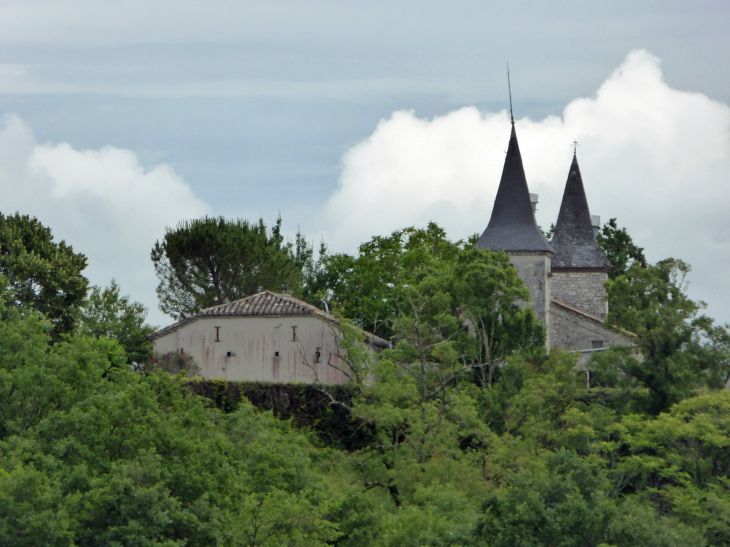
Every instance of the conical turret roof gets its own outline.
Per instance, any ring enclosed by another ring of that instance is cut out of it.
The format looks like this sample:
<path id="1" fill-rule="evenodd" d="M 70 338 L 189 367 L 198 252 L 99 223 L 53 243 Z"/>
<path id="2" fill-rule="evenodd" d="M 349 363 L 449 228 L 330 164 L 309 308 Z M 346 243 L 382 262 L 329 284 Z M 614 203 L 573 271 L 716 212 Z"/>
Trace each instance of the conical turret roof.
<path id="1" fill-rule="evenodd" d="M 590 212 L 576 155 L 574 155 L 570 169 L 552 242 L 556 254 L 552 261 L 552 269 L 568 268 L 612 270 L 612 266 L 598 245 L 593 230 Z"/>
<path id="2" fill-rule="evenodd" d="M 539 230 L 534 216 L 515 129 L 513 124 L 507 153 L 499 186 L 489 224 L 477 242 L 476 247 L 490 250 L 541 252 L 554 252 L 552 247 Z"/>

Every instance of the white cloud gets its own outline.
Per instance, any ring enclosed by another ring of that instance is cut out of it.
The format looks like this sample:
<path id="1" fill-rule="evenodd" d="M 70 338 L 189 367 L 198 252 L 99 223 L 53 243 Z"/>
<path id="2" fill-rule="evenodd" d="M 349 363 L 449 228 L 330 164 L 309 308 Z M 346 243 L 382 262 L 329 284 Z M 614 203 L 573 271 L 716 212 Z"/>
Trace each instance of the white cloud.
<path id="1" fill-rule="evenodd" d="M 115 277 L 124 292 L 150 308 L 150 321 L 163 325 L 171 320 L 157 310 L 156 281 L 149 254 L 154 242 L 162 237 L 166 226 L 175 226 L 180 220 L 202 216 L 210 212 L 209 206 L 194 195 L 189 186 L 165 163 L 146 169 L 132 151 L 108 146 L 95 150 L 78 150 L 66 143 L 54 144 L 37 144 L 30 126 L 17 116 L 12 115 L 5 118 L 5 126 L 0 133 L 0 212 L 11 215 L 16 211 L 36 217 L 51 229 L 57 241 L 63 239 L 89 258 L 89 266 L 85 273 L 93 284 L 105 286 Z"/>
<path id="2" fill-rule="evenodd" d="M 538 121 L 519 119 L 516 126 L 529 186 L 540 195 L 539 222 L 547 228 L 556 218 L 572 154 L 571 141 L 579 140 L 578 156 L 592 213 L 601 215 L 604 220 L 614 216 L 644 246 L 651 261 L 671 256 L 682 258 L 693 264 L 692 294 L 711 303 L 710 312 L 723 321 L 730 321 L 730 295 L 726 280 L 730 265 L 730 108 L 701 94 L 674 90 L 663 81 L 659 59 L 644 50 L 630 52 L 621 66 L 602 84 L 594 97 L 575 99 L 566 106 L 562 117 L 551 117 Z M 407 225 L 423 225 L 430 220 L 438 221 L 456 239 L 484 230 L 489 220 L 509 135 L 508 113 L 485 113 L 469 106 L 430 120 L 419 119 L 411 112 L 399 111 L 381 122 L 370 137 L 344 154 L 340 187 L 327 204 L 323 232 L 333 248 L 352 251 L 356 243 Z"/>

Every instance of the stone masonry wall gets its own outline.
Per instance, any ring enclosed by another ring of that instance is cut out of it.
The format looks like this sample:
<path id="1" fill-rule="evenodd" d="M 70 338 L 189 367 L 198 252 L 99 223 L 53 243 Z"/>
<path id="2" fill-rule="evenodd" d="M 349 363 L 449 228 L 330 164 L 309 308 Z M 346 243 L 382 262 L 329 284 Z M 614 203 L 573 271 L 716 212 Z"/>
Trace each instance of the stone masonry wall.
<path id="1" fill-rule="evenodd" d="M 616 345 L 632 345 L 633 341 L 630 337 L 608 329 L 601 323 L 574 312 L 553 304 L 550 317 L 551 347 L 567 351 L 584 351 L 593 349 L 593 342 L 601 342 L 601 346 L 605 348 Z M 588 352 L 580 355 L 579 364 L 584 364 L 592 354 Z"/>
<path id="2" fill-rule="evenodd" d="M 606 294 L 603 284 L 608 278 L 608 274 L 601 272 L 553 272 L 551 286 L 552 298 L 604 319 L 608 311 L 608 304 L 605 298 Z"/>
<path id="3" fill-rule="evenodd" d="M 546 343 L 550 346 L 549 334 L 550 314 L 551 286 L 549 274 L 551 267 L 551 260 L 547 254 L 511 254 L 509 263 L 514 266 L 519 276 L 530 293 L 531 299 L 531 305 L 538 317 L 546 327 L 546 333 L 548 337 Z"/>

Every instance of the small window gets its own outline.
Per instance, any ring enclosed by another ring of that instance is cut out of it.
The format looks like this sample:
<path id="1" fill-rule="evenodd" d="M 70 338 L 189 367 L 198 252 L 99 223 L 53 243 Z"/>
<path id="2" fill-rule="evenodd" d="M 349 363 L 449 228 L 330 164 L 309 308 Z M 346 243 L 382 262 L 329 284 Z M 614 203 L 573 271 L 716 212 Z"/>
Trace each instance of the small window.
<path id="1" fill-rule="evenodd" d="M 275 351 L 275 357 L 279 357 L 280 355 L 279 351 Z"/>
<path id="2" fill-rule="evenodd" d="M 314 359 L 314 363 L 320 363 L 321 357 L 321 347 L 317 347 L 315 348 Z"/>
<path id="3" fill-rule="evenodd" d="M 292 326 L 292 341 L 298 341 L 297 334 L 297 326 Z"/>
<path id="4" fill-rule="evenodd" d="M 214 342 L 220 342 L 220 338 L 219 336 L 221 327 L 220 326 L 216 326 L 214 327 L 216 334 Z"/>
<path id="5" fill-rule="evenodd" d="M 592 341 L 592 348 L 594 349 L 598 349 L 603 348 L 603 341 L 601 340 L 596 340 Z"/>

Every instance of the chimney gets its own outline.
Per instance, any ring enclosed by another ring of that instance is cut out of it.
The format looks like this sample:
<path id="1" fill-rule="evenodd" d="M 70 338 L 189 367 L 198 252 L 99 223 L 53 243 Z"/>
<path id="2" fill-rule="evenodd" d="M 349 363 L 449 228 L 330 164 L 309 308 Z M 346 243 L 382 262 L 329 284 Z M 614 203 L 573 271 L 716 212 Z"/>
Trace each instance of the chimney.
<path id="1" fill-rule="evenodd" d="M 594 236 L 597 237 L 598 234 L 600 229 L 600 216 L 598 215 L 591 215 L 591 221 L 593 229 Z"/>
<path id="2" fill-rule="evenodd" d="M 538 201 L 538 194 L 532 193 L 529 194 L 530 200 L 533 213 L 534 215 L 536 212 Z"/>

